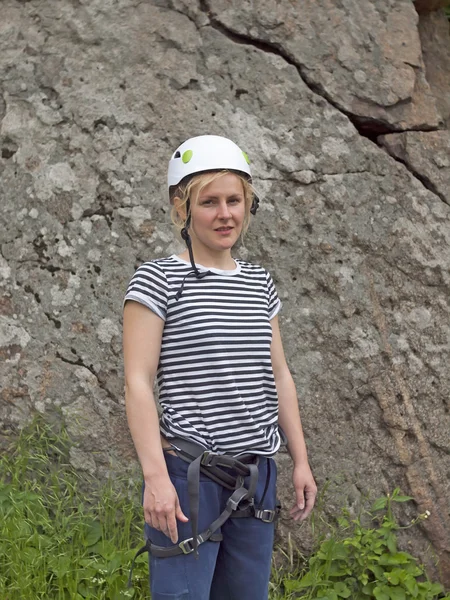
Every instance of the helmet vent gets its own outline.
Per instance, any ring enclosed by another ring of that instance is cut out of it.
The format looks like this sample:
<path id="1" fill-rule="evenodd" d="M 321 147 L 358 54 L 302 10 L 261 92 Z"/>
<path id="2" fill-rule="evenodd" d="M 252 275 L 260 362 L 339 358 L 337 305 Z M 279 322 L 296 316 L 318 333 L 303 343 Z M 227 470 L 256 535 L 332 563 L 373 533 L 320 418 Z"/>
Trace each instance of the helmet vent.
<path id="1" fill-rule="evenodd" d="M 173 158 L 175 159 L 177 158 L 181 158 L 181 154 L 180 151 L 176 151 Z"/>

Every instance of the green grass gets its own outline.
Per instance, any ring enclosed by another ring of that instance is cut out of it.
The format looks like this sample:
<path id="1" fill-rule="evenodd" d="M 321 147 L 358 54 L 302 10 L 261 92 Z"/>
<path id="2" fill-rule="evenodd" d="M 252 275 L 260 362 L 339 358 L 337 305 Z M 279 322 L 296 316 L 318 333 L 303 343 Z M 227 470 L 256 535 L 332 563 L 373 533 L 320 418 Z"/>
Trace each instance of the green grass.
<path id="1" fill-rule="evenodd" d="M 39 418 L 29 427 L 23 430 L 0 460 L 0 600 L 122 600 L 126 598 L 149 600 L 147 556 L 138 558 L 133 575 L 133 588 L 127 589 L 128 572 L 135 552 L 142 544 L 142 509 L 140 505 L 140 481 L 114 479 L 101 485 L 89 476 L 79 474 L 68 464 L 70 441 L 65 431 L 56 429 Z M 286 547 L 277 554 L 285 559 L 274 561 L 270 586 L 270 600 L 371 600 L 450 600 L 439 584 L 429 581 L 423 568 L 413 556 L 397 549 L 397 532 L 400 528 L 395 521 L 393 504 L 411 500 L 396 490 L 389 496 L 377 500 L 373 506 L 351 520 L 345 509 L 332 526 L 323 518 L 326 489 L 320 496 L 310 524 L 315 538 L 315 551 L 309 558 L 299 555 L 289 537 Z M 419 515 L 412 526 L 428 515 Z"/>
<path id="2" fill-rule="evenodd" d="M 142 545 L 141 516 L 139 484 L 115 480 L 99 488 L 95 481 L 77 474 L 68 462 L 69 441 L 64 431 L 57 432 L 41 420 L 37 420 L 32 427 L 24 430 L 12 447 L 0 458 L 0 599 L 5 600 L 80 600 L 84 599 L 113 600 L 128 598 L 149 599 L 146 558 L 138 559 L 133 579 L 134 588 L 127 591 L 126 584 L 129 567 L 136 548 Z"/>

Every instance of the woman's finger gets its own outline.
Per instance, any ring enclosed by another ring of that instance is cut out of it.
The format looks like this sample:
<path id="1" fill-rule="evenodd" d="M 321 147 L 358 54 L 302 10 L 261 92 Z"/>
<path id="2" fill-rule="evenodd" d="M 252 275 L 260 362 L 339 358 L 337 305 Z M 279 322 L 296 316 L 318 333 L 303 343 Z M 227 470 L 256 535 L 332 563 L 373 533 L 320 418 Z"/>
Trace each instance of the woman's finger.
<path id="1" fill-rule="evenodd" d="M 294 507 L 290 510 L 290 514 L 292 518 L 296 521 L 300 519 L 302 516 L 304 512 L 304 509 L 301 509 L 297 506 L 299 505 L 294 505 Z"/>
<path id="2" fill-rule="evenodd" d="M 149 525 L 151 527 L 155 528 L 153 522 L 152 516 L 150 511 L 146 510 L 144 510 L 144 517 L 145 523 Z"/>
<path id="3" fill-rule="evenodd" d="M 160 531 L 169 538 L 169 532 L 167 523 L 166 514 L 164 513 L 160 513 L 156 515 L 153 515 L 153 522 L 156 524 L 155 528 Z"/>
<path id="4" fill-rule="evenodd" d="M 178 539 L 178 533 L 176 519 L 175 515 L 175 511 L 172 511 L 167 517 L 167 523 L 168 533 L 166 534 L 171 540 L 174 544 L 177 543 Z"/>
<path id="5" fill-rule="evenodd" d="M 306 491 L 305 494 L 305 498 L 306 502 L 304 512 L 303 510 L 302 520 L 307 518 L 311 512 L 315 503 L 316 495 L 317 494 L 312 491 Z"/>

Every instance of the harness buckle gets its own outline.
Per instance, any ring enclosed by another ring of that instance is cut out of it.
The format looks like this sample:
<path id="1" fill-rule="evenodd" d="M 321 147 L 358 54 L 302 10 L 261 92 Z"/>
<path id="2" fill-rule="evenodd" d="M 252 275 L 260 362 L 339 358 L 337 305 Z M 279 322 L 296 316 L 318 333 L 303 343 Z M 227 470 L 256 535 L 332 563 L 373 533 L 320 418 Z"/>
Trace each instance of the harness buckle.
<path id="1" fill-rule="evenodd" d="M 232 511 L 235 511 L 237 508 L 240 502 L 240 499 L 236 500 L 230 497 L 226 503 L 229 508 L 231 508 Z"/>
<path id="2" fill-rule="evenodd" d="M 215 455 L 212 451 L 208 450 L 205 450 L 202 456 L 201 461 L 201 465 L 204 466 L 211 466 L 211 464 Z"/>
<path id="3" fill-rule="evenodd" d="M 254 514 L 255 517 L 266 523 L 272 523 L 274 520 L 276 516 L 276 510 L 271 510 L 255 509 Z"/>
<path id="4" fill-rule="evenodd" d="M 191 553 L 195 550 L 192 546 L 193 539 L 192 537 L 184 540 L 179 543 L 178 545 L 184 554 L 189 554 Z"/>

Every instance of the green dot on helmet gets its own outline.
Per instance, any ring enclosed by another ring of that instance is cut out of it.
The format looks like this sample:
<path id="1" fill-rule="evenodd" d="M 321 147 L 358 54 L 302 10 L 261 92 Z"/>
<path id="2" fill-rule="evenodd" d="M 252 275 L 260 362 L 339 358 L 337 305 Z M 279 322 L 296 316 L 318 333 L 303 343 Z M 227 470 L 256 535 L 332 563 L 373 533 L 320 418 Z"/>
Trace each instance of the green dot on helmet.
<path id="1" fill-rule="evenodd" d="M 249 163 L 250 165 L 250 160 L 246 152 L 242 151 L 242 153 L 248 165 Z"/>
<path id="2" fill-rule="evenodd" d="M 182 162 L 185 164 L 187 164 L 191 159 L 193 155 L 193 151 L 191 150 L 187 150 L 183 153 L 182 158 Z"/>

